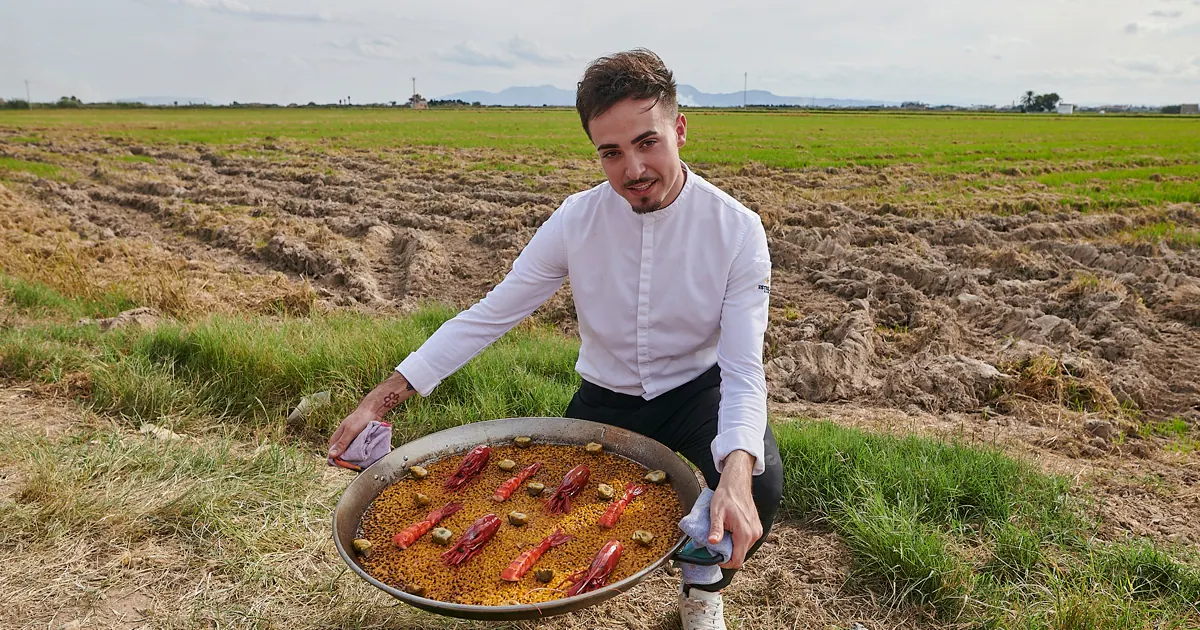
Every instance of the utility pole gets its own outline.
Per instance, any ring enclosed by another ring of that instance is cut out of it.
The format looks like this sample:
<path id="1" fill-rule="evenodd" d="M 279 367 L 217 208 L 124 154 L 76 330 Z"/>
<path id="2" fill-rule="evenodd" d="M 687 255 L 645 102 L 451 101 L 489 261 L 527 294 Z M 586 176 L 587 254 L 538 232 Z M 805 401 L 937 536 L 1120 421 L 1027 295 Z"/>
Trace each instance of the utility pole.
<path id="1" fill-rule="evenodd" d="M 746 92 L 748 81 L 748 72 L 744 72 L 744 78 L 743 101 L 743 108 L 747 107 L 746 106 Z"/>
<path id="2" fill-rule="evenodd" d="M 27 93 L 27 108 L 32 110 L 32 101 L 30 95 L 29 80 L 25 80 L 25 84 Z"/>
<path id="3" fill-rule="evenodd" d="M 416 80 L 414 76 L 412 79 L 413 88 L 413 92 L 414 102 L 415 102 L 416 91 L 415 82 Z"/>

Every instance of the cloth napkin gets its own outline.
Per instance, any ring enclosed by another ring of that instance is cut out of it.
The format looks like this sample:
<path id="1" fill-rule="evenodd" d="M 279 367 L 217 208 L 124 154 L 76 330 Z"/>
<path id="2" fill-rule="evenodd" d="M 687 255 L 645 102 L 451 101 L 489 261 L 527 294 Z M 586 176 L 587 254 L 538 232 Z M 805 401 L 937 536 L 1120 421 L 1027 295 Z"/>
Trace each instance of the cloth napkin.
<path id="1" fill-rule="evenodd" d="M 679 523 L 680 529 L 692 539 L 694 545 L 706 548 L 712 554 L 720 557 L 720 562 L 726 562 L 731 558 L 733 546 L 731 532 L 725 531 L 722 540 L 715 545 L 707 542 L 711 524 L 710 507 L 713 491 L 706 487 L 701 493 L 690 512 Z M 715 565 L 705 566 L 679 562 L 683 581 L 688 584 L 703 585 L 717 583 L 723 576 L 720 566 Z"/>
<path id="2" fill-rule="evenodd" d="M 360 471 L 368 467 L 390 452 L 391 448 L 391 437 L 392 429 L 389 423 L 372 420 L 362 432 L 353 440 L 339 457 L 328 457 L 328 463 L 333 466 L 339 466 L 353 470 Z"/>

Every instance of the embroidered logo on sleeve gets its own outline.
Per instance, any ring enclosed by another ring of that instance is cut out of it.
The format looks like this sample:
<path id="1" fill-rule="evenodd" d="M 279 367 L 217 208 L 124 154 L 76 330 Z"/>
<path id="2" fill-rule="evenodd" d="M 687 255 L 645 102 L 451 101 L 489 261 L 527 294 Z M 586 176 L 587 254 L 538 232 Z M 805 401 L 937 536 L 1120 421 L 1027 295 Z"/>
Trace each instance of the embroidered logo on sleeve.
<path id="1" fill-rule="evenodd" d="M 757 288 L 761 291 L 769 295 L 770 293 L 770 277 L 769 275 L 763 279 Z"/>

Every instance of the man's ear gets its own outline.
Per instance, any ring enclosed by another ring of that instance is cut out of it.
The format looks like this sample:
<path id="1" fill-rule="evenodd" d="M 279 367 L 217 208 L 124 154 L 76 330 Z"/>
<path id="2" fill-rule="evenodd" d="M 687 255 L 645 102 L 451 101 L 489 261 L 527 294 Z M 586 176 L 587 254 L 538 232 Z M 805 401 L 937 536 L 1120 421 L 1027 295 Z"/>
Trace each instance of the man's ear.
<path id="1" fill-rule="evenodd" d="M 686 118 L 682 113 L 678 113 L 676 118 L 675 129 L 677 136 L 677 143 L 680 148 L 686 144 Z"/>

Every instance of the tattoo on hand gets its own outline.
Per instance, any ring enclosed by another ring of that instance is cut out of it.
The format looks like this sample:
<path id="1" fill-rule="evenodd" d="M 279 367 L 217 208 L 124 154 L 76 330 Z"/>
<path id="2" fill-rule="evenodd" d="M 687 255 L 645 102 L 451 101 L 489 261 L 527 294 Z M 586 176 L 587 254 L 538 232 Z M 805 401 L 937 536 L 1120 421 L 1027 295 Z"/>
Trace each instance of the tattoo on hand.
<path id="1" fill-rule="evenodd" d="M 393 392 L 386 395 L 383 400 L 380 408 L 380 412 L 385 412 L 396 406 L 400 401 L 400 397 L 397 393 Z"/>

